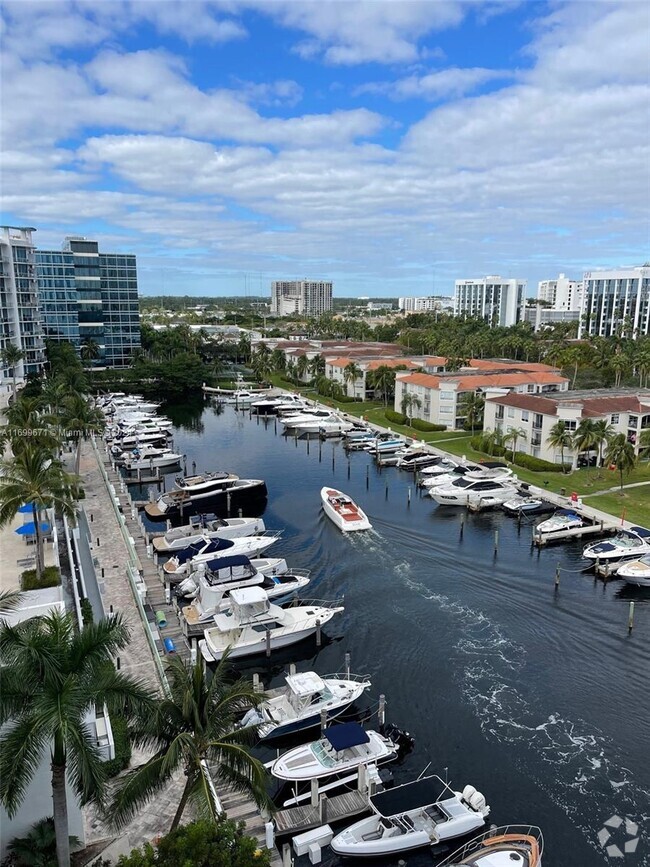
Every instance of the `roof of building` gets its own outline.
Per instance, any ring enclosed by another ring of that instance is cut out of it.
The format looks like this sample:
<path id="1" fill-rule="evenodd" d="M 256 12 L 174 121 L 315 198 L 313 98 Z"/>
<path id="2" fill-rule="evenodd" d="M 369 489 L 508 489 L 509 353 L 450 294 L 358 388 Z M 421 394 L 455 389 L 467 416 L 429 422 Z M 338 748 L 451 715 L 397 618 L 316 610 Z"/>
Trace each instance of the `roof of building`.
<path id="1" fill-rule="evenodd" d="M 410 369 L 418 369 L 421 365 L 406 358 L 397 358 L 380 358 L 369 361 L 366 366 L 366 370 L 374 370 L 381 366 L 393 367 L 404 366 Z"/>
<path id="2" fill-rule="evenodd" d="M 533 395 L 511 392 L 506 395 L 498 396 L 486 399 L 491 403 L 497 403 L 547 415 L 557 415 L 557 402 L 551 398 Z"/>
<path id="3" fill-rule="evenodd" d="M 429 366 L 445 366 L 447 362 L 447 358 L 440 356 L 424 356 L 424 363 Z"/>
<path id="4" fill-rule="evenodd" d="M 608 397 L 599 395 L 590 398 L 589 392 L 565 392 L 544 396 L 510 393 L 506 395 L 497 396 L 487 399 L 491 402 L 551 415 L 557 415 L 558 408 L 574 405 L 582 408 L 581 415 L 585 417 L 598 418 L 613 413 L 623 412 L 642 413 L 647 412 L 650 408 L 650 392 L 641 391 L 637 394 L 616 394 Z"/>
<path id="5" fill-rule="evenodd" d="M 555 372 L 559 368 L 543 363 L 526 362 L 507 359 L 480 359 L 472 358 L 466 367 L 482 370 L 506 370 L 511 369 L 532 372 Z"/>
<path id="6" fill-rule="evenodd" d="M 465 375 L 461 372 L 453 374 L 421 374 L 417 373 L 399 376 L 401 381 L 436 389 L 448 384 L 455 383 L 457 392 L 473 390 L 481 388 L 510 388 L 520 385 L 530 384 L 545 385 L 557 385 L 567 382 L 567 378 L 559 374 L 543 372 L 513 372 L 499 373 L 481 373 Z"/>

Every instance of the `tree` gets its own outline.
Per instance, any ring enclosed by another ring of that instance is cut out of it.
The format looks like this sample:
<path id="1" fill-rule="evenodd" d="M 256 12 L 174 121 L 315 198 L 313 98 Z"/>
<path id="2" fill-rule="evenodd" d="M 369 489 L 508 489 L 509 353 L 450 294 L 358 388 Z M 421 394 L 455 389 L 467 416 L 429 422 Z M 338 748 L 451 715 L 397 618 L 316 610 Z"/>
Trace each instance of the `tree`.
<path id="1" fill-rule="evenodd" d="M 0 354 L 2 361 L 7 367 L 12 369 L 13 385 L 13 396 L 15 401 L 17 390 L 17 383 L 16 368 L 19 363 L 24 359 L 25 355 L 21 349 L 12 343 L 8 343 Z"/>
<path id="2" fill-rule="evenodd" d="M 640 433 L 638 444 L 640 450 L 650 449 L 650 428 L 647 428 Z"/>
<path id="3" fill-rule="evenodd" d="M 308 364 L 311 375 L 315 378 L 325 374 L 326 366 L 326 362 L 324 358 L 321 354 L 316 354 Z"/>
<path id="4" fill-rule="evenodd" d="M 594 423 L 593 427 L 594 445 L 598 451 L 598 466 L 601 467 L 603 462 L 603 448 L 616 433 L 615 427 L 608 422 L 607 419 L 597 419 Z"/>
<path id="5" fill-rule="evenodd" d="M 482 425 L 485 402 L 484 396 L 477 391 L 463 393 L 460 402 L 460 408 L 465 417 L 465 422 L 470 425 L 472 435 L 476 426 Z"/>
<path id="6" fill-rule="evenodd" d="M 15 838 L 9 843 L 8 849 L 10 853 L 10 867 L 56 867 L 57 863 L 56 844 L 56 836 L 53 818 L 49 817 L 36 822 L 25 837 Z M 77 846 L 79 842 L 77 837 L 69 836 L 69 847 Z"/>
<path id="7" fill-rule="evenodd" d="M 512 442 L 512 461 L 514 464 L 517 448 L 517 444 L 520 439 L 527 439 L 527 431 L 520 427 L 518 428 L 511 428 L 504 437 L 504 443 Z"/>
<path id="8" fill-rule="evenodd" d="M 100 346 L 93 338 L 86 338 L 81 342 L 80 353 L 81 359 L 89 365 L 94 361 L 100 358 L 101 351 Z"/>
<path id="9" fill-rule="evenodd" d="M 385 407 L 388 403 L 388 396 L 394 392 L 394 387 L 396 374 L 395 369 L 385 365 L 380 365 L 368 375 L 371 379 L 374 389 L 379 391 L 382 395 Z"/>
<path id="10" fill-rule="evenodd" d="M 44 541 L 40 518 L 42 512 L 49 508 L 53 508 L 71 520 L 75 519 L 75 499 L 78 493 L 76 478 L 65 472 L 60 462 L 52 458 L 50 452 L 39 446 L 32 446 L 22 450 L 11 458 L 0 461 L 0 527 L 4 527 L 12 520 L 24 503 L 32 503 L 32 518 L 35 525 L 36 549 L 36 571 L 39 579 L 44 567 Z"/>
<path id="11" fill-rule="evenodd" d="M 61 421 L 63 426 L 66 431 L 77 437 L 77 451 L 75 465 L 75 473 L 79 473 L 82 440 L 86 440 L 89 434 L 100 433 L 105 428 L 105 417 L 99 409 L 91 404 L 89 400 L 78 394 L 72 394 L 64 399 Z"/>
<path id="12" fill-rule="evenodd" d="M 250 359 L 251 351 L 251 345 L 250 336 L 246 333 L 242 331 L 237 346 L 237 359 L 247 361 Z"/>
<path id="13" fill-rule="evenodd" d="M 597 446 L 598 438 L 595 428 L 595 420 L 588 418 L 583 418 L 580 422 L 572 438 L 573 446 L 578 453 L 584 451 L 588 452 Z"/>
<path id="14" fill-rule="evenodd" d="M 300 355 L 297 360 L 296 365 L 296 372 L 297 376 L 300 380 L 304 380 L 305 375 L 310 367 L 310 363 L 306 355 Z"/>
<path id="15" fill-rule="evenodd" d="M 494 430 L 488 430 L 484 438 L 484 444 L 486 452 L 490 455 L 494 455 L 496 449 L 505 449 L 504 445 L 505 437 L 501 428 L 498 427 Z"/>
<path id="16" fill-rule="evenodd" d="M 414 408 L 419 409 L 422 405 L 421 399 L 413 393 L 409 392 L 404 392 L 401 402 L 401 413 L 407 417 L 407 424 L 410 424 L 411 420 L 411 410 Z"/>
<path id="17" fill-rule="evenodd" d="M 109 812 L 114 823 L 119 826 L 129 820 L 139 808 L 165 787 L 174 772 L 182 767 L 187 778 L 183 792 L 170 830 L 177 828 L 188 802 L 192 803 L 202 815 L 216 821 L 218 814 L 208 773 L 236 790 L 252 796 L 259 805 L 269 805 L 265 788 L 266 774 L 263 764 L 251 755 L 247 747 L 256 735 L 256 728 L 237 728 L 237 722 L 249 706 L 257 706 L 264 697 L 253 690 L 252 684 L 242 679 L 230 683 L 227 653 L 219 663 L 209 681 L 200 661 L 192 666 L 177 657 L 169 660 L 166 668 L 171 693 L 157 703 L 154 712 L 143 719 L 132 731 L 133 740 L 143 745 L 153 753 L 147 762 L 128 773 L 118 784 Z"/>
<path id="18" fill-rule="evenodd" d="M 615 465 L 620 477 L 620 489 L 622 494 L 623 486 L 623 476 L 631 471 L 634 467 L 636 463 L 636 457 L 633 444 L 628 441 L 625 433 L 620 433 L 613 436 L 609 441 L 605 457 L 606 462 L 610 465 Z"/>
<path id="19" fill-rule="evenodd" d="M 618 353 L 613 356 L 610 362 L 610 365 L 615 375 L 615 382 L 614 384 L 616 388 L 620 387 L 622 377 L 628 373 L 630 369 L 630 361 L 624 353 Z"/>
<path id="20" fill-rule="evenodd" d="M 23 594 L 17 591 L 9 590 L 0 591 L 0 617 L 12 612 L 20 605 L 23 598 Z"/>
<path id="21" fill-rule="evenodd" d="M 564 453 L 565 449 L 573 447 L 573 439 L 571 434 L 567 429 L 564 421 L 558 420 L 551 429 L 547 442 L 552 448 L 560 448 L 561 454 L 562 471 L 565 471 Z"/>
<path id="22" fill-rule="evenodd" d="M 61 439 L 58 433 L 52 425 L 58 419 L 42 411 L 42 399 L 26 397 L 21 391 L 20 396 L 8 407 L 3 411 L 7 421 L 5 432 L 14 456 L 30 448 L 39 447 L 51 451 L 58 451 L 61 445 Z"/>
<path id="23" fill-rule="evenodd" d="M 276 348 L 272 352 L 270 356 L 270 362 L 274 371 L 281 372 L 285 371 L 286 367 L 286 358 L 284 353 L 281 349 Z"/>
<path id="24" fill-rule="evenodd" d="M 363 371 L 361 367 L 354 362 L 351 361 L 345 366 L 343 374 L 344 381 L 347 385 L 352 384 L 354 389 L 354 385 L 358 379 L 363 378 Z"/>
<path id="25" fill-rule="evenodd" d="M 54 823 L 58 866 L 68 867 L 70 861 L 66 788 L 66 777 L 84 802 L 103 800 L 105 776 L 99 751 L 87 726 L 87 715 L 93 708 L 107 706 L 110 712 L 126 712 L 127 706 L 143 713 L 154 705 L 150 694 L 142 685 L 115 669 L 112 658 L 128 645 L 129 632 L 119 616 L 86 625 L 79 632 L 71 615 L 55 612 L 45 617 L 33 618 L 14 626 L 3 625 L 0 631 L 0 663 L 4 667 L 0 687 L 0 725 L 4 726 L 0 741 L 0 799 L 10 816 L 15 815 L 24 800 L 27 788 L 45 755 L 50 756 Z"/>

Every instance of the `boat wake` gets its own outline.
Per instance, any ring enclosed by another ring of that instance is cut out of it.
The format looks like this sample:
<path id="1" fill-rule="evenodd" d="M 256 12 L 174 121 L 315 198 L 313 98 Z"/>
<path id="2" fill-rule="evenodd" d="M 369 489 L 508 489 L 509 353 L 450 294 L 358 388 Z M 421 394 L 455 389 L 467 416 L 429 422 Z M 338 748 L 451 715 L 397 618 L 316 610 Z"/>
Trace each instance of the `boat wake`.
<path id="1" fill-rule="evenodd" d="M 650 823 L 650 792 L 638 784 L 614 742 L 585 720 L 567 720 L 559 714 L 543 712 L 524 697 L 520 690 L 526 659 L 525 649 L 504 635 L 503 631 L 483 614 L 431 589 L 408 576 L 408 564 L 401 563 L 399 571 L 407 587 L 451 616 L 458 624 L 460 636 L 453 648 L 459 665 L 454 666 L 463 695 L 475 712 L 485 735 L 501 743 L 519 746 L 517 754 L 525 772 L 572 820 L 595 850 L 604 854 L 597 837 L 604 822 L 614 814 L 630 819 L 642 829 Z M 635 855 L 628 855 L 625 862 L 640 867 L 650 867 L 650 854 L 647 839 L 641 839 Z"/>

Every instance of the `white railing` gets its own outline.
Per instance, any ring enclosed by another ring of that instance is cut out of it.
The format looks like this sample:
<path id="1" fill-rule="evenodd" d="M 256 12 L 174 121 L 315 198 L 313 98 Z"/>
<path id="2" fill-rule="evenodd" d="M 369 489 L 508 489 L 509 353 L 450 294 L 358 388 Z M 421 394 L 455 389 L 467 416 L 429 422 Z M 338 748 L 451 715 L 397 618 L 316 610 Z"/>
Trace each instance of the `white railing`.
<path id="1" fill-rule="evenodd" d="M 541 857 L 543 853 L 543 835 L 540 828 L 536 826 L 516 825 L 508 825 L 504 826 L 493 827 L 476 837 L 454 852 L 436 867 L 446 867 L 457 863 L 478 850 L 483 850 L 491 838 L 509 835 L 520 837 L 530 837 L 534 839 L 538 848 L 538 857 L 535 863 L 531 862 L 530 867 L 541 867 Z"/>

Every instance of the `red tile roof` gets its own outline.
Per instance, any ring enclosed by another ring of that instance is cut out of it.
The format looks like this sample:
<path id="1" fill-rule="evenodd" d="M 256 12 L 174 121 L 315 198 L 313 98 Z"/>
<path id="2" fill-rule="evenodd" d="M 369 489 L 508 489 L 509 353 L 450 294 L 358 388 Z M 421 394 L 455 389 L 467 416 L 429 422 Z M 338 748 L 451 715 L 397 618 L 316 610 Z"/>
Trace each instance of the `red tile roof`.
<path id="1" fill-rule="evenodd" d="M 497 387 L 512 388 L 518 385 L 535 384 L 559 385 L 568 382 L 567 378 L 558 374 L 542 372 L 537 373 L 525 372 L 486 373 L 472 375 L 454 374 L 436 375 L 428 374 L 415 374 L 408 376 L 401 376 L 400 380 L 432 388 L 438 388 L 447 383 L 454 383 L 458 392 L 484 388 Z M 417 379 L 413 377 L 426 377 L 423 379 Z"/>
<path id="2" fill-rule="evenodd" d="M 488 402 L 501 404 L 518 408 L 548 415 L 557 415 L 557 402 L 551 398 L 544 397 L 537 395 L 532 395 L 512 392 L 506 395 L 488 398 Z"/>
<path id="3" fill-rule="evenodd" d="M 636 394 L 620 396 L 607 397 L 587 398 L 580 401 L 583 405 L 583 415 L 591 416 L 603 416 L 611 413 L 624 412 L 629 412 L 638 413 L 647 412 L 647 404 L 645 410 Z"/>
<path id="4" fill-rule="evenodd" d="M 389 367 L 394 367 L 403 366 L 410 369 L 416 369 L 422 366 L 406 358 L 379 358 L 369 361 L 366 365 L 366 370 L 374 370 L 383 365 Z"/>

